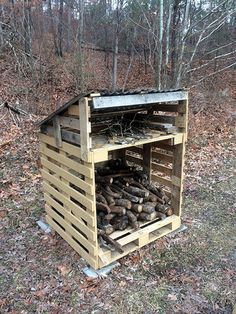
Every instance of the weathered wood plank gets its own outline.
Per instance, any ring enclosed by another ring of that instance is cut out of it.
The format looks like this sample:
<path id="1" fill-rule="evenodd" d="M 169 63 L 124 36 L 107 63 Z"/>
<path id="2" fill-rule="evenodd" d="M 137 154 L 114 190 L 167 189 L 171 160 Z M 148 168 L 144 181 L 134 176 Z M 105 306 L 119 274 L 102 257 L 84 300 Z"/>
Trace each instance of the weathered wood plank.
<path id="1" fill-rule="evenodd" d="M 79 106 L 78 104 L 76 105 L 72 105 L 68 107 L 68 114 L 74 116 L 78 116 L 79 118 Z"/>
<path id="2" fill-rule="evenodd" d="M 162 152 L 153 151 L 152 154 L 152 158 L 156 159 L 162 162 L 172 163 L 173 159 L 173 156 L 161 153 Z"/>
<path id="3" fill-rule="evenodd" d="M 61 129 L 61 137 L 63 141 L 64 141 L 78 145 L 80 145 L 80 138 L 81 140 L 80 134 L 74 133 L 74 132 L 63 129 Z M 42 131 L 48 135 L 50 136 L 54 136 L 55 136 L 54 127 L 49 126 L 45 125 L 42 127 Z M 56 141 L 56 138 L 54 137 L 55 139 Z M 58 145 L 57 146 L 58 148 Z"/>
<path id="4" fill-rule="evenodd" d="M 152 165 L 152 170 L 154 171 L 158 171 L 165 174 L 165 175 L 170 176 L 172 175 L 172 169 L 163 165 L 156 163 L 153 162 Z"/>
<path id="5" fill-rule="evenodd" d="M 168 179 L 164 178 L 154 174 L 151 175 L 151 180 L 157 182 L 158 184 L 166 186 L 172 188 L 172 181 Z"/>
<path id="6" fill-rule="evenodd" d="M 80 129 L 79 118 L 75 118 L 63 116 L 59 116 L 59 121 L 61 126 L 66 127 L 77 130 L 79 131 Z"/>

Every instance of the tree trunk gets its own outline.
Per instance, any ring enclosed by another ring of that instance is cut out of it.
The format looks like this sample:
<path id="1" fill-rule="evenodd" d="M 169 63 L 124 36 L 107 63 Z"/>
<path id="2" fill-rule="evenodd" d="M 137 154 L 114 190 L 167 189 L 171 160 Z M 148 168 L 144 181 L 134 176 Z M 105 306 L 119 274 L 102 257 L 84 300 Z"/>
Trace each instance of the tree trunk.
<path id="1" fill-rule="evenodd" d="M 24 0 L 24 47 L 25 53 L 27 56 L 31 56 L 32 54 L 32 29 L 31 10 L 31 5 L 29 0 Z"/>
<path id="2" fill-rule="evenodd" d="M 59 5 L 59 15 L 58 32 L 58 52 L 60 57 L 63 57 L 62 43 L 63 39 L 63 0 L 60 0 Z"/>

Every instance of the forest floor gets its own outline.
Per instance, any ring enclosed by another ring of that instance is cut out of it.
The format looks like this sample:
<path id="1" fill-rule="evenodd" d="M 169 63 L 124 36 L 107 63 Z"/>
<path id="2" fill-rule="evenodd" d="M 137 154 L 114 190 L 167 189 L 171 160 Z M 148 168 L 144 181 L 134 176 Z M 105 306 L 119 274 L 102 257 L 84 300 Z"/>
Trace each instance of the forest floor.
<path id="1" fill-rule="evenodd" d="M 81 271 L 86 265 L 85 261 L 63 240 L 56 234 L 45 235 L 36 224 L 37 220 L 44 216 L 44 206 L 39 165 L 37 132 L 33 124 L 36 116 L 28 116 L 18 121 L 16 126 L 8 112 L 2 109 L 0 153 L 0 239 L 1 243 L 0 250 L 0 313 L 7 313 L 154 313 L 231 313 L 236 310 L 235 280 L 236 270 L 235 232 L 236 188 L 234 127 L 219 122 L 220 126 L 215 126 L 211 131 L 196 125 L 203 118 L 200 113 L 195 119 L 192 129 L 200 127 L 203 131 L 191 136 L 187 150 L 186 177 L 184 191 L 184 201 L 182 223 L 187 227 L 186 231 L 169 235 L 120 260 L 120 266 L 112 271 L 107 278 L 89 279 Z M 212 125 L 206 116 L 207 126 Z"/>

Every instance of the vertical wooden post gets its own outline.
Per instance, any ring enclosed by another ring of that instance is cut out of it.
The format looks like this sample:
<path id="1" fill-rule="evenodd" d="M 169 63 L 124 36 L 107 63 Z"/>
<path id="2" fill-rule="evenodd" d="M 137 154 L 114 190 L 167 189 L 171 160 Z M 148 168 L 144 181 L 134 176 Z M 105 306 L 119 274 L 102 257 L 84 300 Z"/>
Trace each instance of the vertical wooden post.
<path id="1" fill-rule="evenodd" d="M 54 135 L 56 143 L 57 148 L 62 147 L 61 129 L 60 124 L 59 117 L 60 116 L 56 115 L 53 120 L 53 127 Z"/>
<path id="2" fill-rule="evenodd" d="M 185 145 L 184 143 L 185 139 L 183 136 L 183 143 L 175 145 L 174 147 L 173 156 L 173 160 L 172 181 L 172 188 L 171 205 L 173 209 L 175 214 L 179 216 L 181 215 L 182 196 L 183 188 L 183 173 L 184 161 Z"/>
<path id="3" fill-rule="evenodd" d="M 88 104 L 88 100 L 87 98 L 83 98 L 79 100 L 79 114 L 80 120 L 79 118 L 80 128 L 80 135 L 81 155 L 81 159 L 88 162 L 89 160 L 89 153 L 91 146 L 91 140 L 90 136 L 91 128 L 91 124 L 89 120 L 90 116 L 90 108 Z"/>
<path id="4" fill-rule="evenodd" d="M 148 177 L 149 182 L 151 178 L 151 158 L 152 160 L 151 151 L 151 145 L 149 142 L 148 144 L 144 144 L 143 147 L 143 169 L 144 173 L 146 173 Z"/>
<path id="5" fill-rule="evenodd" d="M 178 115 L 177 120 L 177 122 L 175 124 L 178 128 L 179 126 L 180 131 L 184 133 L 184 141 L 188 140 L 187 139 L 187 134 L 188 116 L 188 98 L 185 100 L 179 101 L 178 110 L 179 117 Z M 180 122 L 178 122 L 178 117 L 179 118 L 181 118 Z"/>

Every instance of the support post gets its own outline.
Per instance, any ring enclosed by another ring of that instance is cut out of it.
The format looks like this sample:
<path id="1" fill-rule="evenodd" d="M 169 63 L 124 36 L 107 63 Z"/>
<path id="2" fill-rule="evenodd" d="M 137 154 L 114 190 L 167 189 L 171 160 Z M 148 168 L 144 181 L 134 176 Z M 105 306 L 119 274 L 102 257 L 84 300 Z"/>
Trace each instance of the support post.
<path id="1" fill-rule="evenodd" d="M 89 160 L 91 144 L 90 131 L 91 133 L 91 124 L 89 120 L 90 116 L 90 108 L 88 104 L 88 99 L 86 98 L 81 98 L 79 101 L 79 114 L 80 120 L 79 118 L 80 128 L 80 135 L 81 155 L 81 159 L 87 162 L 91 161 Z"/>
<path id="2" fill-rule="evenodd" d="M 152 159 L 151 152 L 151 143 L 147 143 L 149 144 L 144 144 L 143 147 L 143 169 L 144 173 L 146 173 L 148 177 L 148 181 L 150 181 L 151 177 L 151 157 Z"/>
<path id="3" fill-rule="evenodd" d="M 58 148 L 62 147 L 62 143 L 61 130 L 60 124 L 59 117 L 60 116 L 56 115 L 53 120 L 53 130 L 56 143 L 56 145 Z"/>

